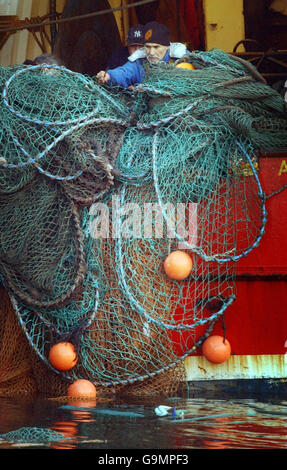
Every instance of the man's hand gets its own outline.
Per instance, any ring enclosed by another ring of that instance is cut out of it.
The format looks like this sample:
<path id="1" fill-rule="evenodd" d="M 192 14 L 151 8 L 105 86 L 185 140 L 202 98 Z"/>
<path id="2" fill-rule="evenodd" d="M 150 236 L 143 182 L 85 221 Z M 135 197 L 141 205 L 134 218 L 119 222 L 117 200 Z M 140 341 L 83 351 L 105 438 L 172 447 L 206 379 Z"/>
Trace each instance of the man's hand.
<path id="1" fill-rule="evenodd" d="M 110 80 L 110 76 L 107 72 L 103 71 L 100 71 L 96 76 L 97 81 L 101 84 L 103 84 L 109 81 Z"/>

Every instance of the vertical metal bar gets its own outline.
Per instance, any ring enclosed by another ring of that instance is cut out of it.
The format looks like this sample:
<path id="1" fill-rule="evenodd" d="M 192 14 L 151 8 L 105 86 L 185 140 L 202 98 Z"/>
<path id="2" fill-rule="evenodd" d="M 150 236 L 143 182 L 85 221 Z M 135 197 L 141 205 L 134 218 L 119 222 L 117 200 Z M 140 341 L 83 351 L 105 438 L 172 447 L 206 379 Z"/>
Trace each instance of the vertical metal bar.
<path id="1" fill-rule="evenodd" d="M 52 24 L 51 26 L 50 24 L 51 42 L 51 52 L 53 53 L 57 33 L 57 29 L 56 24 Z M 56 0 L 50 0 L 50 10 L 51 20 L 56 20 Z"/>

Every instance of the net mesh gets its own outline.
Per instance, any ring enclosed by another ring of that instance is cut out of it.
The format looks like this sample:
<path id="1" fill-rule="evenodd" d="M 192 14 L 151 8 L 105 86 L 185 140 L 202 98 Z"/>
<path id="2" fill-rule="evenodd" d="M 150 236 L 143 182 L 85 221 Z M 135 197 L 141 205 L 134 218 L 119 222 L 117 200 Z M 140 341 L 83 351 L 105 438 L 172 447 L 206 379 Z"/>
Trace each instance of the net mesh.
<path id="1" fill-rule="evenodd" d="M 183 359 L 196 351 L 235 299 L 235 263 L 258 245 L 264 232 L 266 213 L 263 194 L 258 176 L 257 152 L 271 148 L 287 148 L 286 104 L 280 95 L 265 83 L 254 67 L 218 50 L 191 53 L 190 59 L 196 67 L 195 71 L 179 69 L 169 64 L 146 65 L 145 80 L 131 91 L 113 87 L 100 87 L 92 79 L 58 66 L 9 67 L 0 69 L 2 96 L 0 111 L 2 119 L 0 173 L 0 273 L 10 300 L 9 312 L 26 342 L 33 378 L 40 392 L 53 396 L 65 394 L 68 384 L 78 378 L 90 379 L 99 389 L 139 394 L 173 392 L 184 378 Z M 79 359 L 75 367 L 67 372 L 59 372 L 50 365 L 48 357 L 51 346 L 62 339 L 75 343 Z M 171 280 L 165 273 L 163 263 L 168 254 L 180 248 L 192 257 L 193 268 L 189 277 L 182 281 Z M 2 342 L 2 349 L 9 350 L 11 331 Z M 0 309 L 4 333 L 7 311 L 4 306 Z"/>
<path id="2" fill-rule="evenodd" d="M 5 441 L 13 443 L 45 443 L 49 442 L 60 441 L 66 439 L 65 435 L 61 433 L 47 428 L 33 427 L 24 427 L 9 432 L 4 434 L 0 434 L 0 441 Z"/>

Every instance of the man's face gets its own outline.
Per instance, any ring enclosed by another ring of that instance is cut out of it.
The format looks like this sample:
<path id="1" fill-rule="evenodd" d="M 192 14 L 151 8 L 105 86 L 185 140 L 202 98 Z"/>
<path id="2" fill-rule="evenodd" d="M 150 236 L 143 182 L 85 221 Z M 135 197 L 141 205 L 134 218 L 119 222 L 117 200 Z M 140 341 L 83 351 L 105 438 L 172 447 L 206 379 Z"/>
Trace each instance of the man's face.
<path id="1" fill-rule="evenodd" d="M 166 53 L 170 46 L 166 46 L 154 43 L 146 43 L 144 47 L 145 47 L 146 55 L 148 60 L 152 62 L 157 62 L 163 59 Z"/>
<path id="2" fill-rule="evenodd" d="M 133 54 L 135 51 L 143 47 L 143 45 L 135 44 L 133 45 L 129 45 L 128 48 L 129 55 Z"/>

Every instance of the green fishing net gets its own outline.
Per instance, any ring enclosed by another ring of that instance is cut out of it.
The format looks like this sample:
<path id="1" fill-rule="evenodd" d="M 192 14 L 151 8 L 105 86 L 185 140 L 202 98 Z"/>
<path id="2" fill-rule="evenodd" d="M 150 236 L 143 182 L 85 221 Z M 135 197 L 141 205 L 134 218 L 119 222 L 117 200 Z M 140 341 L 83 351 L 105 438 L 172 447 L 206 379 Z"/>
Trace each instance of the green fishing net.
<path id="1" fill-rule="evenodd" d="M 32 427 L 24 427 L 9 432 L 4 434 L 0 434 L 0 441 L 7 441 L 13 443 L 40 443 L 55 442 L 67 439 L 64 434 L 55 431 L 48 428 Z"/>
<path id="2" fill-rule="evenodd" d="M 197 70 L 180 69 L 170 64 L 146 65 L 144 81 L 132 89 L 98 85 L 94 80 L 58 66 L 9 67 L 0 69 L 2 96 L 1 106 L 0 209 L 0 272 L 24 332 L 31 346 L 43 363 L 66 382 L 84 377 L 103 387 L 131 384 L 141 386 L 151 378 L 165 373 L 195 351 L 235 299 L 235 280 L 236 262 L 256 247 L 262 238 L 266 222 L 264 195 L 259 181 L 257 156 L 260 150 L 287 148 L 286 104 L 280 95 L 266 84 L 253 66 L 219 50 L 192 53 L 189 59 Z M 75 343 L 79 359 L 73 370 L 62 372 L 53 369 L 48 358 L 50 347 L 61 339 Z M 182 281 L 171 280 L 165 273 L 163 263 L 168 254 L 181 249 L 192 257 L 193 269 L 188 278 Z"/>

